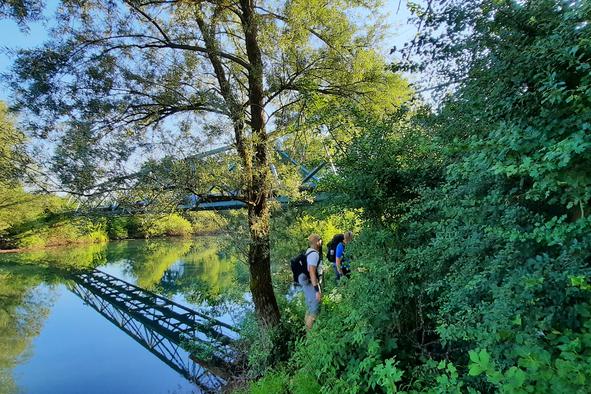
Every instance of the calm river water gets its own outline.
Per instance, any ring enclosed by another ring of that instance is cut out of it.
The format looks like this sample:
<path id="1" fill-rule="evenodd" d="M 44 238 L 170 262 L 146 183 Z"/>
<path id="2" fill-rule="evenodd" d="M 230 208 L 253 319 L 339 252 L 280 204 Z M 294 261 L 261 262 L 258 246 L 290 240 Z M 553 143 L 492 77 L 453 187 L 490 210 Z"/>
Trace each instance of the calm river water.
<path id="1" fill-rule="evenodd" d="M 186 343 L 172 343 L 148 322 L 133 320 L 133 309 L 109 301 L 115 292 L 107 286 L 100 293 L 78 286 L 66 272 L 73 269 L 98 270 L 165 297 L 177 303 L 232 325 L 237 324 L 249 306 L 247 289 L 248 273 L 247 266 L 228 250 L 228 240 L 205 237 L 190 240 L 121 241 L 107 244 L 55 249 L 32 253 L 0 254 L 0 393 L 187 393 L 213 391 L 225 382 L 222 374 L 212 372 L 186 350 Z"/>

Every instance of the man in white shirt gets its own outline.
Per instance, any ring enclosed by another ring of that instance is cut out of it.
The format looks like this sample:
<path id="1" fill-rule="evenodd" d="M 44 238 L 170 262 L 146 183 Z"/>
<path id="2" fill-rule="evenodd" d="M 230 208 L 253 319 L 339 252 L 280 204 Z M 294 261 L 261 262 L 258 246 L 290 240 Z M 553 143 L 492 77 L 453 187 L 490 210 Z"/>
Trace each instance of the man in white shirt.
<path id="1" fill-rule="evenodd" d="M 318 234 L 313 234 L 308 237 L 309 247 L 306 253 L 306 258 L 308 275 L 303 273 L 299 275 L 298 280 L 299 283 L 302 287 L 306 299 L 307 311 L 305 318 L 305 323 L 307 331 L 311 329 L 317 316 L 319 310 L 321 299 L 321 292 L 319 278 L 322 272 L 320 253 L 322 242 L 321 238 Z"/>

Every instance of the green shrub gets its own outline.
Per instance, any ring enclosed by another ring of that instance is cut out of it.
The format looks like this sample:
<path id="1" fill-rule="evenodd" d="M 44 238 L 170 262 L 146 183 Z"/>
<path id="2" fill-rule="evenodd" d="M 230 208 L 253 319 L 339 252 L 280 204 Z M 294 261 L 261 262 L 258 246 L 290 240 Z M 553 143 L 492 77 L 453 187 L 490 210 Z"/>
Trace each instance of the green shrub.
<path id="1" fill-rule="evenodd" d="M 41 235 L 37 234 L 26 233 L 21 235 L 20 239 L 17 241 L 16 246 L 19 248 L 40 248 L 46 246 L 46 241 Z"/>
<path id="2" fill-rule="evenodd" d="M 321 385 L 316 381 L 315 376 L 301 371 L 298 371 L 292 379 L 290 383 L 290 388 L 289 392 L 295 394 L 316 394 L 321 392 Z"/>
<path id="3" fill-rule="evenodd" d="M 191 235 L 192 231 L 192 227 L 190 222 L 178 214 L 169 214 L 167 215 L 145 215 L 134 217 L 131 222 L 129 232 L 141 237 L 148 238 L 167 236 L 181 236 L 186 237 Z"/>
<path id="4" fill-rule="evenodd" d="M 44 220 L 39 220 L 33 228 L 22 233 L 15 235 L 16 241 L 16 246 L 20 248 L 37 248 L 47 246 L 55 246 L 79 243 L 102 243 L 108 241 L 104 220 L 98 219 L 92 220 L 87 218 L 60 216 L 48 217 Z"/>
<path id="5" fill-rule="evenodd" d="M 220 232 L 225 228 L 227 224 L 227 220 L 220 214 L 216 212 L 210 211 L 202 211 L 198 212 L 187 212 L 187 219 L 191 223 L 192 229 L 192 233 L 202 235 L 207 234 L 211 234 Z"/>
<path id="6" fill-rule="evenodd" d="M 352 279 L 335 288 L 306 341 L 299 343 L 290 364 L 290 375 L 314 376 L 323 393 L 424 392 L 585 393 L 591 380 L 590 353 L 591 220 L 589 216 L 591 196 L 590 89 L 591 27 L 588 23 L 591 2 L 547 0 L 531 1 L 451 1 L 433 2 L 434 8 L 425 12 L 426 32 L 444 37 L 422 37 L 422 53 L 433 51 L 433 63 L 445 59 L 440 69 L 443 76 L 461 66 L 461 81 L 436 114 L 425 117 L 371 119 L 367 116 L 349 117 L 359 131 L 338 161 L 340 182 L 334 188 L 344 209 L 361 209 L 364 229 L 346 251 L 354 257 Z"/>
<path id="7" fill-rule="evenodd" d="M 193 229 L 190 222 L 186 219 L 177 214 L 168 215 L 162 219 L 164 222 L 162 226 L 163 228 L 163 234 L 169 236 L 181 236 L 186 237 L 191 235 Z"/>
<path id="8" fill-rule="evenodd" d="M 288 360 L 295 350 L 296 342 L 305 336 L 304 321 L 305 306 L 302 298 L 297 298 L 289 303 L 283 295 L 277 294 L 278 299 L 282 312 L 281 321 L 279 325 L 271 330 L 263 329 L 253 313 L 247 315 L 241 326 L 241 339 L 239 346 L 242 354 L 246 359 L 248 377 L 253 378 L 264 376 L 269 373 L 272 368 Z"/>
<path id="9" fill-rule="evenodd" d="M 130 220 L 126 217 L 114 217 L 109 219 L 108 224 L 108 235 L 110 239 L 115 239 L 115 240 L 128 238 L 130 233 L 129 229 L 130 225 Z"/>
<path id="10" fill-rule="evenodd" d="M 0 182 L 0 200 L 3 204 L 0 207 L 0 238 L 17 233 L 23 233 L 32 228 L 39 225 L 39 223 L 47 220 L 51 215 L 55 215 L 69 209 L 64 198 L 48 195 L 38 195 L 25 192 L 22 187 L 8 187 Z"/>
<path id="11" fill-rule="evenodd" d="M 288 375 L 282 372 L 274 372 L 267 375 L 252 385 L 249 390 L 249 394 L 267 394 L 272 393 L 281 394 L 285 394 L 289 393 L 288 388 L 289 379 Z"/>
<path id="12" fill-rule="evenodd" d="M 81 236 L 79 239 L 78 237 L 79 243 L 104 243 L 109 241 L 109 238 L 107 234 L 102 230 L 96 230 Z"/>
<path id="13" fill-rule="evenodd" d="M 193 232 L 193 227 L 189 221 L 178 214 L 158 215 L 138 215 L 130 217 L 81 217 L 59 214 L 48 214 L 38 217 L 25 226 L 13 228 L 13 247 L 27 248 L 36 247 L 64 245 L 74 243 L 94 243 L 105 242 L 111 239 L 142 238 L 149 238 L 171 236 L 189 237 Z"/>

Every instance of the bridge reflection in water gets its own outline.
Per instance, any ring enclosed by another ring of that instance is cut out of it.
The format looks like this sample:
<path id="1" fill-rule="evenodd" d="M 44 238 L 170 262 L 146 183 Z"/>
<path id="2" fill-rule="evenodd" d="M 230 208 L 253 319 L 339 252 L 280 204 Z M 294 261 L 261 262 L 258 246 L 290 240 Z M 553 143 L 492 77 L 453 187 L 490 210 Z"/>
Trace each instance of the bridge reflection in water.
<path id="1" fill-rule="evenodd" d="M 154 293 L 143 289 L 96 269 L 91 271 L 72 273 L 69 289 L 86 303 L 173 369 L 190 381 L 194 382 L 201 391 L 208 392 L 217 391 L 231 374 L 233 369 L 234 352 L 232 344 L 239 336 L 236 329 L 225 323 L 207 316 Z M 202 356 L 190 352 L 195 343 L 201 350 Z"/>

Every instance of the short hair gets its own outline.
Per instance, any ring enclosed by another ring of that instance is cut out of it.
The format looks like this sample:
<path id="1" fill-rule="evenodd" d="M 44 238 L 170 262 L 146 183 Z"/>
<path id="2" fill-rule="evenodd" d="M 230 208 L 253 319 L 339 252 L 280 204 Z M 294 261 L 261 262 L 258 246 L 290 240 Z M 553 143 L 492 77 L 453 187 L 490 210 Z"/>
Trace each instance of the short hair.
<path id="1" fill-rule="evenodd" d="M 308 237 L 308 241 L 310 246 L 314 246 L 317 242 L 321 240 L 321 239 L 320 235 L 313 233 Z"/>
<path id="2" fill-rule="evenodd" d="M 344 233 L 344 239 L 348 242 L 350 242 L 352 239 L 353 235 L 352 231 L 348 231 Z"/>

